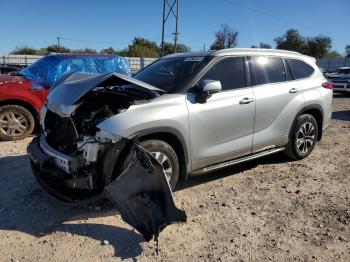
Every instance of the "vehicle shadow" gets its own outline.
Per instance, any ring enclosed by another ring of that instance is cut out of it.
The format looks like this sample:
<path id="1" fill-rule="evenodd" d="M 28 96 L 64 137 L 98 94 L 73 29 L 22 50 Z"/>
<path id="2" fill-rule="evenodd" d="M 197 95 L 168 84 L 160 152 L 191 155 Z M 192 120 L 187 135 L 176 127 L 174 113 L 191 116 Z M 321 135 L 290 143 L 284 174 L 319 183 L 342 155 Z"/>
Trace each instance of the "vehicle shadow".
<path id="1" fill-rule="evenodd" d="M 243 163 L 235 165 L 212 172 L 196 176 L 190 176 L 187 181 L 181 180 L 175 189 L 175 192 L 188 188 L 192 187 L 219 179 L 238 174 L 238 173 L 252 169 L 260 165 L 273 164 L 290 162 L 294 160 L 287 157 L 281 153 L 270 155 L 265 157 L 253 160 Z"/>
<path id="2" fill-rule="evenodd" d="M 114 248 L 114 255 L 122 259 L 131 259 L 135 260 L 142 252 L 141 244 L 144 240 L 142 236 L 135 231 L 122 226 L 93 223 L 88 222 L 90 218 L 105 216 L 113 216 L 117 215 L 108 201 L 101 206 L 101 203 L 86 206 L 69 206 L 61 204 L 48 196 L 41 190 L 32 174 L 29 163 L 29 159 L 27 155 L 11 156 L 0 158 L 0 175 L 1 179 L 0 204 L 0 230 L 9 230 L 21 232 L 37 237 L 39 239 L 54 232 L 64 232 L 91 238 L 101 242 L 106 239 Z M 115 218 L 116 224 L 121 223 L 117 218 Z"/>
<path id="3" fill-rule="evenodd" d="M 344 121 L 350 121 L 350 110 L 345 110 L 347 111 L 341 111 L 333 112 L 332 115 L 332 119 Z"/>
<path id="4" fill-rule="evenodd" d="M 114 248 L 115 256 L 124 259 L 134 259 L 142 253 L 142 249 L 141 244 L 144 240 L 142 236 L 134 230 L 131 230 L 117 225 L 119 220 L 116 217 L 116 223 L 112 225 L 93 223 L 88 222 L 90 218 L 115 216 L 118 213 L 112 209 L 111 203 L 107 200 L 103 203 L 99 202 L 98 205 L 72 206 L 63 205 L 49 197 L 40 188 L 32 174 L 29 163 L 29 159 L 27 155 L 9 156 L 0 158 L 0 174 L 2 181 L 2 189 L 0 192 L 0 230 L 9 230 L 21 232 L 40 238 L 56 232 L 64 232 L 91 238 L 100 241 L 107 240 Z M 278 163 L 283 163 L 291 160 L 280 154 L 276 154 L 263 158 L 196 177 L 189 178 L 188 181 L 181 181 L 176 190 L 177 191 L 192 187 L 244 171 L 254 168 L 258 165 Z"/>

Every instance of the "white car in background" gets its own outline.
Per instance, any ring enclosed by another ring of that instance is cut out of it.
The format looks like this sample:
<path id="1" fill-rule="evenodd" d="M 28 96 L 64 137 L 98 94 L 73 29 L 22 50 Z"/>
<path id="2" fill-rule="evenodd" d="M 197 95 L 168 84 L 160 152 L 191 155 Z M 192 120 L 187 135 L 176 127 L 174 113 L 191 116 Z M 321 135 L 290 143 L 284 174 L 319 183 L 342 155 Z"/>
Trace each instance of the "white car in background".
<path id="1" fill-rule="evenodd" d="M 328 74 L 327 77 L 333 84 L 334 88 L 333 90 L 336 92 L 349 92 L 350 94 L 350 67 L 339 67 L 335 73 Z"/>

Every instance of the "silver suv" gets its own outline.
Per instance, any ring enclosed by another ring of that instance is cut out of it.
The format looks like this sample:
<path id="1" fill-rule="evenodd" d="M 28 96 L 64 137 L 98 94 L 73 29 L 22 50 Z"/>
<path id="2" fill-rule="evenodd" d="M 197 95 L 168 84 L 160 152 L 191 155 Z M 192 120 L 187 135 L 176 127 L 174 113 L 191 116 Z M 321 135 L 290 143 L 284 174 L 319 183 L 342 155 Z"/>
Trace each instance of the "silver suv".
<path id="1" fill-rule="evenodd" d="M 276 50 L 254 49 L 228 49 L 219 51 L 199 52 L 169 55 L 158 60 L 132 77 L 116 74 L 94 75 L 83 73 L 77 73 L 66 76 L 55 84 L 41 113 L 41 137 L 32 142 L 29 152 L 31 157 L 33 170 L 39 181 L 49 192 L 73 199 L 89 198 L 98 194 L 120 174 L 130 160 L 127 140 L 134 140 L 154 156 L 162 164 L 170 186 L 174 188 L 179 178 L 206 173 L 217 169 L 282 151 L 294 159 L 301 159 L 310 154 L 331 119 L 332 84 L 328 83 L 315 63 L 315 59 L 295 52 Z"/>

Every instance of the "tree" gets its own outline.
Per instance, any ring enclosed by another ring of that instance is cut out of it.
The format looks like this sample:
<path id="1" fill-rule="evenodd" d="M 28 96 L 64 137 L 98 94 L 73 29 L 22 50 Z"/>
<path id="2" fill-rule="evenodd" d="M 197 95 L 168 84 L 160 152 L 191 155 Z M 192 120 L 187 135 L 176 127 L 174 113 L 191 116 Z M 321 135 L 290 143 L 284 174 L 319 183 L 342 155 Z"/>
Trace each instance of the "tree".
<path id="1" fill-rule="evenodd" d="M 316 37 L 310 37 L 305 39 L 306 45 L 306 49 L 304 53 L 310 56 L 317 58 L 323 58 L 330 51 L 332 44 L 331 46 L 332 41 L 330 37 L 324 36 L 318 36 Z"/>
<path id="2" fill-rule="evenodd" d="M 267 43 L 260 42 L 259 47 L 260 48 L 271 49 L 271 45 Z"/>
<path id="3" fill-rule="evenodd" d="M 127 55 L 131 57 L 145 57 L 158 58 L 160 53 L 160 52 L 159 48 L 155 42 L 139 37 L 135 37 L 131 45 L 129 45 Z"/>
<path id="4" fill-rule="evenodd" d="M 117 49 L 116 51 L 113 47 L 108 47 L 110 48 L 102 49 L 100 52 L 100 54 L 116 54 L 117 53 Z"/>
<path id="5" fill-rule="evenodd" d="M 16 47 L 11 53 L 10 51 L 10 54 L 17 55 L 36 55 L 38 54 L 38 50 L 37 49 L 26 46 L 21 46 L 23 47 L 17 46 Z"/>
<path id="6" fill-rule="evenodd" d="M 302 37 L 296 29 L 289 29 L 283 36 L 275 38 L 276 46 L 277 49 L 281 49 L 295 51 L 317 58 L 322 58 L 328 55 L 335 55 L 335 53 L 330 51 L 332 46 L 332 41 L 330 37 L 321 35 L 314 37 Z"/>
<path id="7" fill-rule="evenodd" d="M 290 50 L 299 52 L 304 53 L 306 46 L 304 38 L 299 34 L 298 30 L 294 29 L 289 29 L 283 36 L 275 38 L 274 40 L 276 43 L 276 49 Z"/>
<path id="8" fill-rule="evenodd" d="M 336 51 L 332 50 L 334 51 L 331 51 L 327 53 L 322 57 L 325 58 L 329 58 L 333 59 L 338 58 L 342 58 L 341 54 L 340 54 Z"/>
<path id="9" fill-rule="evenodd" d="M 226 24 L 222 24 L 221 27 L 221 29 L 219 31 L 215 32 L 215 41 L 211 46 L 210 48 L 213 50 L 217 50 L 227 48 L 232 48 L 236 46 L 237 45 L 238 37 L 238 32 L 233 30 L 230 26 Z"/>
<path id="10" fill-rule="evenodd" d="M 347 45 L 345 48 L 346 53 L 346 57 L 349 58 L 350 58 L 350 45 Z"/>
<path id="11" fill-rule="evenodd" d="M 165 42 L 164 45 L 164 55 L 173 54 L 174 52 L 174 45 L 173 43 Z M 191 49 L 187 46 L 183 44 L 177 44 L 177 52 L 180 53 L 189 52 Z"/>
<path id="12" fill-rule="evenodd" d="M 70 49 L 63 46 L 54 45 L 50 45 L 44 49 L 43 50 L 44 52 L 46 48 L 46 54 L 55 53 L 71 53 L 71 50 Z"/>
<path id="13" fill-rule="evenodd" d="M 252 44 L 251 48 L 260 48 L 271 49 L 271 45 L 266 43 L 260 42 L 259 46 L 253 45 Z"/>
<path id="14" fill-rule="evenodd" d="M 87 48 L 83 48 L 85 49 L 80 49 L 72 50 L 72 53 L 89 54 L 97 54 L 97 51 L 95 49 Z"/>

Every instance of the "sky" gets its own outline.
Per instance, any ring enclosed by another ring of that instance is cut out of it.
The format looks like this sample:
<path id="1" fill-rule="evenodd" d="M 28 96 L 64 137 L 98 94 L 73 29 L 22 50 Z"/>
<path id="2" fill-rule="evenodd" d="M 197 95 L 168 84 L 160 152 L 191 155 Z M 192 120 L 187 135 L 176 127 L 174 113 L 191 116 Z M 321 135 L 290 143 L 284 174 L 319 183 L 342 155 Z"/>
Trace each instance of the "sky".
<path id="1" fill-rule="evenodd" d="M 5 54 L 11 51 L 17 46 L 27 46 L 37 48 L 45 47 L 57 43 L 57 36 L 61 36 L 61 45 L 74 49 L 89 47 L 99 50 L 110 46 L 119 50 L 127 47 L 134 37 L 143 37 L 161 43 L 161 32 L 163 0 L 35 0 L 0 0 L 0 54 Z M 284 34 L 290 28 L 298 29 L 303 36 L 328 35 L 332 40 L 332 49 L 344 54 L 345 45 L 350 44 L 350 0 L 204 0 L 179 0 L 179 42 L 188 45 L 192 51 L 207 49 L 214 41 L 214 32 L 218 30 L 221 24 L 226 23 L 239 32 L 238 39 L 238 47 L 248 47 L 264 42 L 275 46 L 273 39 Z M 172 32 L 176 31 L 174 20 L 170 15 L 166 26 L 165 41 L 173 41 Z"/>

